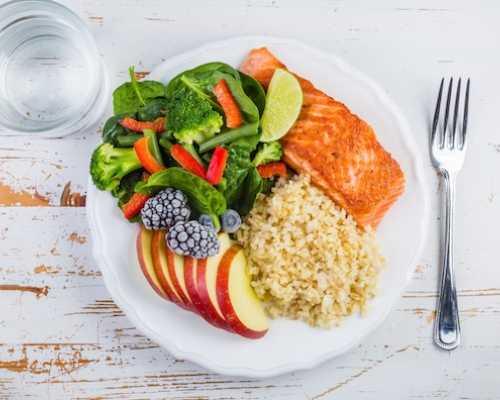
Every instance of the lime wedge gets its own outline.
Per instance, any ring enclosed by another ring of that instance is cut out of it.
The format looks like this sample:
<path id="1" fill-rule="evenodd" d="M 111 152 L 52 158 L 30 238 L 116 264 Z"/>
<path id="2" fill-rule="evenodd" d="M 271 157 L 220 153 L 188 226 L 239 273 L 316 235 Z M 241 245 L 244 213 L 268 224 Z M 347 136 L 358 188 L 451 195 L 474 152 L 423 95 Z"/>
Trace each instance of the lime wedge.
<path id="1" fill-rule="evenodd" d="M 262 129 L 261 142 L 269 142 L 277 140 L 284 136 L 294 124 L 298 117 L 303 103 L 303 93 L 297 78 L 292 74 L 285 70 L 281 69 L 276 69 L 269 85 L 266 97 L 266 103 L 262 118 Z"/>

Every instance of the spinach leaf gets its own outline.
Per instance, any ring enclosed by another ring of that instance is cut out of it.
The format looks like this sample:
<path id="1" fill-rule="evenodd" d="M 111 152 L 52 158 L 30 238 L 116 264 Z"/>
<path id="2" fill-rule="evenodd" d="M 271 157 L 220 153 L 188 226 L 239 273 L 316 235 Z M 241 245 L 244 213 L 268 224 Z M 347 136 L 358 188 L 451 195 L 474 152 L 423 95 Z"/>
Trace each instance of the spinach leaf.
<path id="1" fill-rule="evenodd" d="M 224 171 L 224 181 L 218 186 L 218 190 L 223 194 L 229 206 L 232 207 L 237 200 L 242 189 L 241 188 L 252 166 L 250 156 L 251 150 L 245 146 L 231 145 L 228 149 L 229 154 L 225 170 Z"/>
<path id="2" fill-rule="evenodd" d="M 133 134 L 135 133 L 125 128 L 119 123 L 123 118 L 127 116 L 134 117 L 134 114 L 127 113 L 115 115 L 109 118 L 104 125 L 102 135 L 103 142 L 112 144 L 114 146 L 119 147 L 129 147 L 128 145 L 124 146 L 123 143 L 127 142 L 120 139 L 135 135 Z"/>
<path id="3" fill-rule="evenodd" d="M 212 107 L 221 112 L 221 108 L 218 103 L 214 101 L 212 97 L 205 87 L 206 82 L 196 80 L 196 79 L 183 75 L 180 79 L 180 83 L 176 86 L 179 87 L 183 84 L 191 91 L 201 98 L 208 101 Z"/>
<path id="4" fill-rule="evenodd" d="M 112 195 L 118 199 L 118 206 L 120 207 L 128 201 L 132 196 L 134 192 L 135 185 L 139 182 L 141 182 L 143 177 L 143 170 L 139 169 L 130 173 L 123 178 L 120 183 L 116 188 L 111 191 Z"/>
<path id="5" fill-rule="evenodd" d="M 156 98 L 165 96 L 165 87 L 161 82 L 149 80 L 137 82 L 133 69 L 132 67 L 130 70 L 131 82 L 127 82 L 119 86 L 113 93 L 113 109 L 115 114 L 130 113 L 135 113 L 143 106 L 153 99 Z"/>
<path id="6" fill-rule="evenodd" d="M 219 62 L 210 62 L 185 71 L 179 74 L 171 80 L 167 86 L 166 91 L 167 97 L 171 95 L 180 81 L 182 81 L 200 94 L 206 95 L 208 94 L 212 99 L 212 91 L 213 87 L 218 81 L 215 80 L 214 75 L 216 72 L 228 74 L 239 81 L 239 74 L 235 69 L 227 64 Z"/>
<path id="7" fill-rule="evenodd" d="M 223 195 L 207 182 L 203 179 L 179 167 L 172 167 L 154 174 L 150 176 L 147 182 L 139 182 L 136 186 L 136 191 L 147 194 L 152 194 L 167 187 L 172 187 L 183 191 L 189 200 L 189 204 L 197 211 L 201 214 L 220 215 L 226 210 L 227 206 L 226 201 Z"/>
<path id="8" fill-rule="evenodd" d="M 113 109 L 115 114 L 128 113 L 134 113 L 138 111 L 142 105 L 135 92 L 130 82 L 127 82 L 118 87 L 113 93 Z M 161 97 L 164 95 L 164 87 L 161 82 L 151 81 L 142 81 L 138 83 L 142 96 L 146 102 L 154 98 Z"/>
<path id="9" fill-rule="evenodd" d="M 222 183 L 218 185 L 218 189 L 225 197 L 229 207 L 235 209 L 243 216 L 247 215 L 252 208 L 256 198 L 263 188 L 263 181 L 253 164 L 251 160 L 251 154 L 254 151 L 259 140 L 259 135 L 255 135 L 254 137 L 242 138 L 228 147 L 229 154 L 228 159 L 224 173 L 224 178 Z"/>
<path id="10" fill-rule="evenodd" d="M 248 173 L 246 178 L 243 184 L 241 193 L 239 198 L 237 202 L 233 207 L 238 211 L 241 216 L 246 216 L 250 212 L 253 207 L 258 194 L 262 192 L 264 183 L 261 177 L 256 168 L 251 168 Z"/>
<path id="11" fill-rule="evenodd" d="M 239 79 L 239 74 L 237 70 L 231 66 L 225 63 L 221 62 L 211 62 L 209 63 L 203 64 L 187 72 L 189 73 L 187 74 L 195 76 L 200 80 L 206 82 L 211 85 L 207 90 L 211 91 L 213 87 L 217 82 L 213 77 L 214 73 L 221 73 L 226 74 L 231 76 L 235 79 Z"/>
<path id="12" fill-rule="evenodd" d="M 257 146 L 260 136 L 258 135 L 252 135 L 254 136 L 244 137 L 239 139 L 227 147 L 229 153 L 227 162 L 223 177 L 223 181 L 218 185 L 218 189 L 224 196 L 229 206 L 234 208 L 240 196 L 240 193 L 244 190 L 245 180 L 253 167 L 251 159 L 251 155 Z"/>
<path id="13" fill-rule="evenodd" d="M 256 80 L 254 78 L 239 71 L 240 78 L 244 92 L 253 102 L 257 107 L 261 117 L 265 107 L 266 99 L 266 94 L 261 84 Z"/>
<path id="14" fill-rule="evenodd" d="M 137 119 L 141 121 L 153 121 L 160 117 L 164 117 L 167 113 L 167 102 L 166 98 L 159 97 L 161 98 L 156 98 L 150 101 L 138 110 L 137 115 Z"/>

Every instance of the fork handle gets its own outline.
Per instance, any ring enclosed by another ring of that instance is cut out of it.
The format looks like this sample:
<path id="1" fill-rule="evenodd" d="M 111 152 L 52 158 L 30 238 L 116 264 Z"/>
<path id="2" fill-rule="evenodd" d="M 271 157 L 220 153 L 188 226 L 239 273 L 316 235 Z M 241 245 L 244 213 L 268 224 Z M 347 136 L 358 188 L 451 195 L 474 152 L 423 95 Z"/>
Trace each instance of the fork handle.
<path id="1" fill-rule="evenodd" d="M 444 246 L 442 272 L 440 293 L 436 316 L 434 338 L 436 345 L 445 350 L 453 350 L 459 345 L 461 336 L 455 282 L 453 253 L 454 245 L 454 221 L 455 199 L 455 186 L 456 178 L 455 174 L 445 171 L 441 171 L 445 185 L 445 217 Z"/>

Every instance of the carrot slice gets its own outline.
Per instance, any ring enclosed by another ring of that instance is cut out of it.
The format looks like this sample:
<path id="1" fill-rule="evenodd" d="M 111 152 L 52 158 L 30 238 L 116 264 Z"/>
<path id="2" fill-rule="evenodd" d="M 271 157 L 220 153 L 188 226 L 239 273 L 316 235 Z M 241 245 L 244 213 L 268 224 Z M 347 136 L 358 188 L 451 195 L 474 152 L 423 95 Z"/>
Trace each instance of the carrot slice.
<path id="1" fill-rule="evenodd" d="M 287 175 L 287 169 L 285 163 L 281 162 L 272 162 L 262 165 L 258 166 L 257 169 L 259 173 L 262 178 L 270 178 L 275 176 L 279 176 L 286 177 Z"/>
<path id="2" fill-rule="evenodd" d="M 226 119 L 226 124 L 228 128 L 236 128 L 240 126 L 243 122 L 243 118 L 240 110 L 225 80 L 221 79 L 214 87 L 213 90 L 218 102 L 222 108 L 224 112 Z"/>
<path id="3" fill-rule="evenodd" d="M 137 132 L 141 132 L 145 129 L 150 129 L 158 133 L 162 133 L 165 129 L 165 117 L 159 117 L 153 121 L 139 121 L 129 117 L 125 117 L 120 121 L 120 125 L 130 130 Z"/>
<path id="4" fill-rule="evenodd" d="M 165 168 L 157 161 L 149 149 L 148 138 L 144 137 L 145 138 L 140 139 L 134 143 L 134 150 L 142 165 L 149 173 L 153 173 L 161 171 Z"/>

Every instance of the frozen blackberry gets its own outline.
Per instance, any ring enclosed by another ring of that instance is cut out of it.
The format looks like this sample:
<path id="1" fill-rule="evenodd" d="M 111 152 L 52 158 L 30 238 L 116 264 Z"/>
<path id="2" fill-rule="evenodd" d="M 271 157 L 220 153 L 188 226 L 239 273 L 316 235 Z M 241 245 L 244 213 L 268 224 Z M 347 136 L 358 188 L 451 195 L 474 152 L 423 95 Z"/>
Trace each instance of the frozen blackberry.
<path id="1" fill-rule="evenodd" d="M 169 247 L 172 251 L 179 255 L 188 256 L 199 259 L 205 258 L 218 254 L 219 250 L 219 241 L 214 231 L 196 221 L 190 221 L 188 222 L 180 222 L 176 224 L 171 228 L 166 236 L 166 240 Z"/>
<path id="2" fill-rule="evenodd" d="M 141 219 L 146 229 L 154 230 L 167 229 L 179 222 L 183 222 L 189 219 L 191 211 L 187 203 L 187 199 L 182 191 L 171 188 L 168 188 L 161 191 L 155 196 L 147 200 L 141 211 Z"/>

